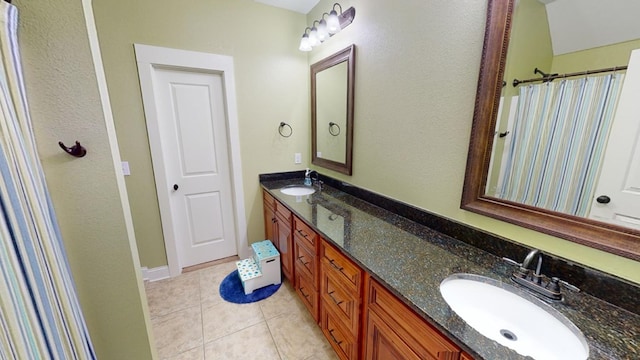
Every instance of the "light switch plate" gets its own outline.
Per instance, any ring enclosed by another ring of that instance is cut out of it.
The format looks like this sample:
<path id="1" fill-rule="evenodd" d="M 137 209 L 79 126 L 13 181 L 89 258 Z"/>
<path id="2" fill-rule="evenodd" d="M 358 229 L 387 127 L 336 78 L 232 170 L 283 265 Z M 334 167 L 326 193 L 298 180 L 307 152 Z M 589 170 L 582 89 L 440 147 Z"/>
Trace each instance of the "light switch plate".
<path id="1" fill-rule="evenodd" d="M 130 175 L 130 170 L 128 161 L 123 161 L 121 162 L 122 166 L 123 175 L 127 176 Z"/>
<path id="2" fill-rule="evenodd" d="M 301 164 L 302 160 L 301 153 L 295 153 L 294 160 L 295 164 Z"/>

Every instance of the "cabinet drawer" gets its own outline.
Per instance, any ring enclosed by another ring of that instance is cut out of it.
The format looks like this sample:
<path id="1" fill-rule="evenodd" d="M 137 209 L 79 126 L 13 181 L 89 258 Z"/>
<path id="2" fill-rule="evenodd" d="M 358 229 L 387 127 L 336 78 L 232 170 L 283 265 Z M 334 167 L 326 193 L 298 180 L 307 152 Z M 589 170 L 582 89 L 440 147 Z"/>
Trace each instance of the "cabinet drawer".
<path id="1" fill-rule="evenodd" d="M 263 201 L 264 205 L 270 207 L 270 208 L 275 210 L 275 206 L 276 202 L 275 198 L 265 191 L 263 189 Z"/>
<path id="2" fill-rule="evenodd" d="M 373 280 L 369 280 L 369 286 L 368 307 L 369 315 L 372 310 L 415 352 L 422 354 L 420 358 L 429 358 L 431 357 L 436 359 L 459 358 L 460 349 L 414 312 L 381 285 Z"/>
<path id="3" fill-rule="evenodd" d="M 316 246 L 318 239 L 317 233 L 311 228 L 302 221 L 296 217 L 294 217 L 294 223 L 293 228 L 294 232 L 294 236 L 296 236 L 300 239 L 305 241 L 309 249 L 313 250 L 314 254 L 316 253 Z"/>
<path id="4" fill-rule="evenodd" d="M 322 240 L 320 259 L 326 264 L 327 271 L 333 271 L 340 280 L 340 282 L 344 287 L 355 295 L 359 295 L 361 291 L 362 271 L 357 265 L 343 255 L 325 240 Z"/>
<path id="5" fill-rule="evenodd" d="M 350 332 L 344 330 L 338 321 L 335 320 L 336 318 L 329 310 L 322 307 L 321 310 L 321 315 L 320 324 L 322 331 L 327 339 L 338 355 L 343 360 L 358 359 L 358 346 L 357 337 L 353 336 Z"/>
<path id="6" fill-rule="evenodd" d="M 336 316 L 336 320 L 341 321 L 345 328 L 347 328 L 353 336 L 357 336 L 360 323 L 360 297 L 349 292 L 339 285 L 340 280 L 336 278 L 332 271 L 326 271 L 327 262 L 325 258 L 321 266 L 320 291 L 320 297 L 322 301 L 322 307 L 328 307 Z"/>
<path id="7" fill-rule="evenodd" d="M 309 311 L 316 322 L 318 322 L 318 299 L 318 294 L 315 288 L 307 277 L 295 271 L 295 289 L 302 301 Z"/>
<path id="8" fill-rule="evenodd" d="M 307 248 L 308 245 L 303 245 L 305 240 L 295 237 L 294 242 L 294 249 L 295 271 L 300 273 L 304 273 L 307 277 L 307 278 L 312 280 L 314 286 L 317 290 L 317 278 L 318 268 L 317 259 L 316 255 Z"/>
<path id="9" fill-rule="evenodd" d="M 278 201 L 275 201 L 275 210 L 277 215 L 279 215 L 288 222 L 290 223 L 292 218 L 292 213 L 283 205 Z"/>

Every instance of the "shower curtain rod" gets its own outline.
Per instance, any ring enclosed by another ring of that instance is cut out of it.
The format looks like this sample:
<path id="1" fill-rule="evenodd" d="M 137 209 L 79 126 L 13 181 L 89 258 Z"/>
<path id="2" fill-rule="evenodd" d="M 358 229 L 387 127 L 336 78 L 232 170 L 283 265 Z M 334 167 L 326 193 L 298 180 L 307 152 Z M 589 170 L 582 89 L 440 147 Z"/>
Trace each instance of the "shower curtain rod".
<path id="1" fill-rule="evenodd" d="M 628 66 L 615 66 L 617 67 L 606 68 L 594 70 L 590 70 L 579 72 L 570 73 L 564 74 L 546 74 L 541 71 L 537 68 L 534 71 L 534 73 L 539 73 L 544 76 L 540 78 L 535 78 L 523 80 L 514 79 L 512 83 L 514 88 L 521 84 L 534 82 L 541 81 L 546 82 L 551 81 L 558 78 L 563 78 L 570 77 L 581 76 L 600 73 L 620 71 L 621 70 L 626 70 Z"/>

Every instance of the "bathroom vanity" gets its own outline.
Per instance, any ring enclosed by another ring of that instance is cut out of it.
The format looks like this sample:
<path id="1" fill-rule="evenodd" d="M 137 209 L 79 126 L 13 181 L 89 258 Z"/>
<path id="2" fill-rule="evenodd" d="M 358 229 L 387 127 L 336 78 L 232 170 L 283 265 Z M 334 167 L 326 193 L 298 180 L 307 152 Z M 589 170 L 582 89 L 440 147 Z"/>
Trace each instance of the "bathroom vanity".
<path id="1" fill-rule="evenodd" d="M 476 274 L 505 283 L 515 284 L 509 278 L 515 267 L 495 255 L 363 200 L 365 190 L 324 177 L 325 183 L 321 191 L 302 196 L 285 195 L 279 189 L 293 185 L 302 185 L 303 177 L 296 172 L 261 176 L 264 203 L 266 234 L 280 250 L 284 275 L 293 285 L 297 293 L 341 359 L 526 359 L 522 355 L 482 335 L 463 320 L 451 309 L 440 293 L 440 283 L 450 275 L 458 273 Z M 576 325 L 586 338 L 590 359 L 640 359 L 640 316 L 632 311 L 616 306 L 584 292 L 575 292 L 564 289 L 564 301 L 548 304 Z M 385 208 L 399 209 L 406 206 L 385 198 Z M 625 283 L 632 291 L 637 291 L 633 284 Z M 414 216 L 419 216 L 420 209 L 413 209 Z M 548 275 L 563 277 L 564 273 Z"/>

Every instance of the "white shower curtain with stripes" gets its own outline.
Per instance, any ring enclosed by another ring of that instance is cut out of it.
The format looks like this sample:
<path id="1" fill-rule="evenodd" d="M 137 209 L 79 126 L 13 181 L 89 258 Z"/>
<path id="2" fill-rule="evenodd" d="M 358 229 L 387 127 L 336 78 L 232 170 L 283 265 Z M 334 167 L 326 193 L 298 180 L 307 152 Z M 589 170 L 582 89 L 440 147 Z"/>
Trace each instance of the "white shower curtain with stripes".
<path id="1" fill-rule="evenodd" d="M 609 74 L 602 76 L 594 76 L 523 86 L 520 90 L 514 126 L 511 132 L 513 139 L 507 151 L 504 175 L 499 197 L 508 200 L 577 216 L 587 216 L 591 203 L 609 132 L 624 78 L 624 74 Z"/>
<path id="2" fill-rule="evenodd" d="M 0 206 L 2 213 L 0 222 L 0 359 L 95 359 L 95 355 L 78 302 L 52 205 L 37 152 L 28 110 L 17 39 L 17 8 L 3 1 L 0 4 L 0 57 Z"/>

